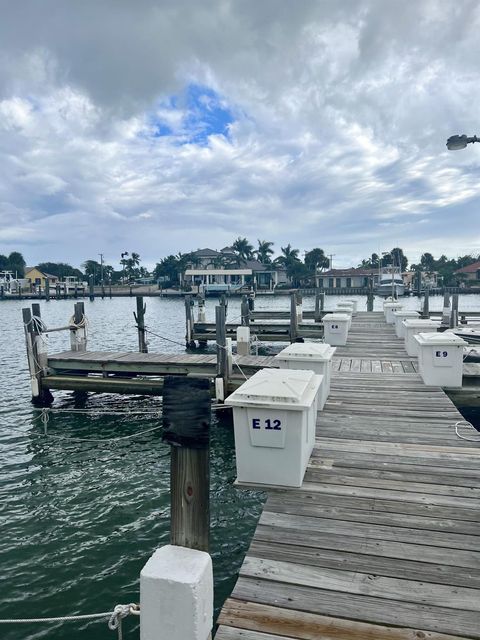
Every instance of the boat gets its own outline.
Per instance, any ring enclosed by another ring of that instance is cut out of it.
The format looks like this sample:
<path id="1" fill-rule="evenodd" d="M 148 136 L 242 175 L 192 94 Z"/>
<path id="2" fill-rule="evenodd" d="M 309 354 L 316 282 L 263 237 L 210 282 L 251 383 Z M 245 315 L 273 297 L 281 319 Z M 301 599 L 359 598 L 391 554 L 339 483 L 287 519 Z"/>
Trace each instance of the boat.
<path id="1" fill-rule="evenodd" d="M 380 267 L 378 277 L 377 285 L 374 293 L 379 296 L 397 298 L 405 294 L 405 287 L 402 276 L 401 269 L 393 264 Z"/>
<path id="2" fill-rule="evenodd" d="M 29 286 L 29 280 L 24 278 L 19 278 L 14 276 L 13 272 L 9 271 L 0 271 L 0 293 L 5 297 L 17 296 L 21 290 L 26 290 Z"/>
<path id="3" fill-rule="evenodd" d="M 480 345 L 480 325 L 476 325 L 475 327 L 467 327 L 469 326 L 462 327 L 458 327 L 451 329 L 451 332 L 465 340 L 469 344 L 476 345 Z"/>

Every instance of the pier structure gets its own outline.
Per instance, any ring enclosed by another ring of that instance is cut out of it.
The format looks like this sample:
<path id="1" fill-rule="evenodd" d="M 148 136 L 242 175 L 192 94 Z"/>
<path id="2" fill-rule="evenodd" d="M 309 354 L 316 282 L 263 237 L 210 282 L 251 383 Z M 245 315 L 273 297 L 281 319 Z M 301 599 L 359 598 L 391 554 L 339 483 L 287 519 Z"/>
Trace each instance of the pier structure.
<path id="1" fill-rule="evenodd" d="M 222 606 L 216 640 L 456 640 L 480 637 L 480 446 L 478 434 L 463 425 L 463 418 L 441 388 L 425 386 L 417 371 L 416 358 L 409 358 L 391 325 L 386 325 L 382 313 L 361 313 L 354 319 L 346 347 L 337 347 L 331 392 L 323 411 L 318 414 L 316 444 L 301 488 L 288 488 L 243 484 L 244 488 L 266 490 L 268 497 L 232 595 Z"/>

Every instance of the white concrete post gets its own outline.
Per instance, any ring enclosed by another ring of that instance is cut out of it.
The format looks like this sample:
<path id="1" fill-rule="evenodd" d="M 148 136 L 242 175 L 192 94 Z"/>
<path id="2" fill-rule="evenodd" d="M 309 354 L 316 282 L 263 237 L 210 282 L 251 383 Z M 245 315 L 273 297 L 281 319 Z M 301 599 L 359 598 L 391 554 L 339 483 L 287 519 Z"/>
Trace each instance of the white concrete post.
<path id="1" fill-rule="evenodd" d="M 237 339 L 237 355 L 250 355 L 250 327 L 246 326 L 239 326 L 236 331 Z"/>
<path id="2" fill-rule="evenodd" d="M 210 636 L 213 624 L 213 575 L 211 558 L 208 553 L 178 546 L 167 545 L 155 551 L 143 568 L 140 575 L 140 605 L 141 609 L 140 626 L 140 640 L 207 640 Z"/>

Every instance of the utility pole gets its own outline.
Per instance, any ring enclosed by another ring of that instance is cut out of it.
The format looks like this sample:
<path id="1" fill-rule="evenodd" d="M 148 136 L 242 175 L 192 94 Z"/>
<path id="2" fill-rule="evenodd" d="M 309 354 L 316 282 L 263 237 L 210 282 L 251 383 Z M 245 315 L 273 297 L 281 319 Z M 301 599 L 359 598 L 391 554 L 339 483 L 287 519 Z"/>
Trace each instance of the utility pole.
<path id="1" fill-rule="evenodd" d="M 99 253 L 98 255 L 99 255 L 101 259 L 101 264 L 100 262 L 101 268 L 101 273 L 100 275 L 101 283 L 102 287 L 104 283 L 103 272 L 103 266 L 104 262 L 103 257 L 103 253 Z"/>

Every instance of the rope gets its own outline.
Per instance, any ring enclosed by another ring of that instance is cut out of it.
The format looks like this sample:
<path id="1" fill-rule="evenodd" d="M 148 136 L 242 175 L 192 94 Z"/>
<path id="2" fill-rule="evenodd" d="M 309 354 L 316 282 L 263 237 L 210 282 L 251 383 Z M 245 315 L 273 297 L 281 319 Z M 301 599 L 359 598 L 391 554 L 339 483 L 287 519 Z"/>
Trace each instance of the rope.
<path id="1" fill-rule="evenodd" d="M 25 624 L 44 623 L 65 622 L 89 620 L 102 619 L 108 619 L 108 627 L 110 630 L 117 631 L 118 636 L 118 640 L 122 640 L 123 636 L 122 631 L 122 620 L 129 615 L 140 616 L 140 605 L 133 603 L 125 605 L 120 604 L 115 606 L 113 611 L 89 614 L 73 615 L 60 616 L 54 617 L 34 618 L 0 619 L 0 624 Z"/>
<path id="2" fill-rule="evenodd" d="M 461 435 L 459 432 L 459 427 L 463 425 L 469 427 L 475 431 L 475 433 L 478 433 L 471 423 L 467 421 L 461 420 L 456 422 L 453 426 L 455 427 L 455 431 L 458 438 L 471 442 L 480 442 L 480 437 L 476 438 L 472 438 L 465 436 Z"/>
<path id="3" fill-rule="evenodd" d="M 143 329 L 147 332 L 159 338 L 174 344 L 179 345 L 185 348 L 185 343 L 182 343 L 178 341 L 174 340 L 171 339 L 154 332 L 149 328 L 146 325 Z M 138 329 L 138 325 L 134 325 L 137 327 Z"/>
<path id="4" fill-rule="evenodd" d="M 81 438 L 60 436 L 49 434 L 47 432 L 47 425 L 48 427 L 50 409 L 46 408 L 41 411 L 40 418 L 44 427 L 44 436 L 54 439 L 66 441 L 77 442 L 106 443 L 108 443 L 127 440 L 133 438 L 161 429 L 162 426 L 153 427 L 133 434 L 111 438 L 103 438 L 99 439 L 87 438 Z"/>

